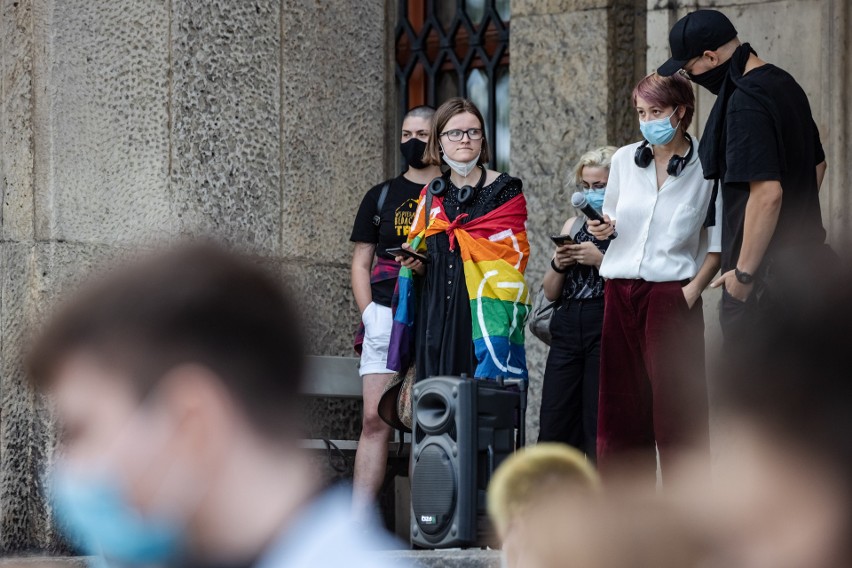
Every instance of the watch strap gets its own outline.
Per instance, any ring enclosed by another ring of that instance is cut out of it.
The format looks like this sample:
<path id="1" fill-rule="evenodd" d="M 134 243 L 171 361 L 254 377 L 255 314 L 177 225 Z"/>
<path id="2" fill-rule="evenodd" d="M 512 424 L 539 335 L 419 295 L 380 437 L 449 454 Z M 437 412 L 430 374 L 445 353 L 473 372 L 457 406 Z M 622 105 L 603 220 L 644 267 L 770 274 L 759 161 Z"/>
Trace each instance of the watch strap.
<path id="1" fill-rule="evenodd" d="M 738 282 L 746 285 L 754 283 L 754 277 L 752 274 L 742 271 L 735 267 L 735 276 Z"/>

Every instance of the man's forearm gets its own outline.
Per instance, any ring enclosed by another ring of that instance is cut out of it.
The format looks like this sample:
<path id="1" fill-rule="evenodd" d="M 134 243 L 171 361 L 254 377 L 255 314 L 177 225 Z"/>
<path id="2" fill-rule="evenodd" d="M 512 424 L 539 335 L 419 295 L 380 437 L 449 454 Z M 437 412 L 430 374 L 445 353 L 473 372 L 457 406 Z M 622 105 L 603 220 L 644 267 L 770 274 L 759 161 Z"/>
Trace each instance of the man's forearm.
<path id="1" fill-rule="evenodd" d="M 759 267 L 776 228 L 781 206 L 783 194 L 780 182 L 774 181 L 763 181 L 750 183 L 750 193 L 746 207 L 744 224 L 743 239 L 737 264 L 737 268 L 753 275 Z"/>

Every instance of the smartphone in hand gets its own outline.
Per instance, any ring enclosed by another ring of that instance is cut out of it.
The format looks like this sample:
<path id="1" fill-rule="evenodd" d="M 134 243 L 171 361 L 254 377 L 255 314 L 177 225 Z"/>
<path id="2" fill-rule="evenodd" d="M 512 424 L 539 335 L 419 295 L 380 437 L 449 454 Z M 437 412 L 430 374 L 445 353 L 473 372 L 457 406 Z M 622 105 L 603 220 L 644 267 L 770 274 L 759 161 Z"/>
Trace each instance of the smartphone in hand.
<path id="1" fill-rule="evenodd" d="M 386 253 L 392 257 L 403 256 L 419 261 L 425 264 L 429 261 L 428 257 L 424 255 L 408 249 L 400 247 L 393 247 L 386 249 Z"/>
<path id="2" fill-rule="evenodd" d="M 566 244 L 576 244 L 576 243 L 569 234 L 562 235 L 551 235 L 550 237 L 553 242 L 558 246 L 562 246 Z"/>

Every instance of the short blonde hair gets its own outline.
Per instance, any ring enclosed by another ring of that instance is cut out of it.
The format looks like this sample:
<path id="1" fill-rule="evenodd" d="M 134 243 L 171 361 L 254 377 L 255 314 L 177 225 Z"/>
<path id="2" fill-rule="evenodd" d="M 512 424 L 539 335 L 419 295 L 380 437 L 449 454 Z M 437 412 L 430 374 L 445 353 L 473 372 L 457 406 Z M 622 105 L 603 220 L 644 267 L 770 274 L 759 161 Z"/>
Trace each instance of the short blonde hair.
<path id="1" fill-rule="evenodd" d="M 561 488 L 578 490 L 582 493 L 596 493 L 600 487 L 600 481 L 596 471 L 581 452 L 564 444 L 554 443 L 541 443 L 517 452 L 504 461 L 495 473 L 488 487 L 487 502 L 488 512 L 500 538 L 504 538 L 510 522 L 528 505 L 545 491 L 552 490 L 555 482 Z"/>
<path id="2" fill-rule="evenodd" d="M 583 168 L 588 167 L 600 167 L 609 170 L 611 165 L 611 159 L 617 148 L 613 146 L 603 146 L 586 152 L 580 158 L 574 167 L 573 172 L 573 179 L 566 180 L 569 185 L 577 186 L 581 185 Z"/>

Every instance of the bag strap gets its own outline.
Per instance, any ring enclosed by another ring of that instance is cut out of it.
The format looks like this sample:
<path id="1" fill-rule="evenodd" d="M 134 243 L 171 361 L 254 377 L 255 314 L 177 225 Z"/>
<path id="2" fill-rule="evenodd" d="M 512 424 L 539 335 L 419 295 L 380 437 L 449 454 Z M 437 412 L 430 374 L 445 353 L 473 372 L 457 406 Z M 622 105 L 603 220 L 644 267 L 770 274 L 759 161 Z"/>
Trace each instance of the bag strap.
<path id="1" fill-rule="evenodd" d="M 582 227 L 586 220 L 581 216 L 577 216 L 572 226 L 569 231 L 569 235 L 573 241 Z"/>
<path id="2" fill-rule="evenodd" d="M 384 204 L 386 200 L 390 185 L 390 181 L 386 181 L 381 190 L 379 197 L 377 201 L 376 213 L 373 217 L 373 224 L 377 227 L 381 224 L 381 215 Z"/>
<path id="3" fill-rule="evenodd" d="M 425 197 L 426 201 L 425 202 L 425 210 L 424 212 L 426 216 L 424 223 L 424 227 L 429 228 L 430 219 L 432 204 L 433 195 L 427 188 Z"/>

